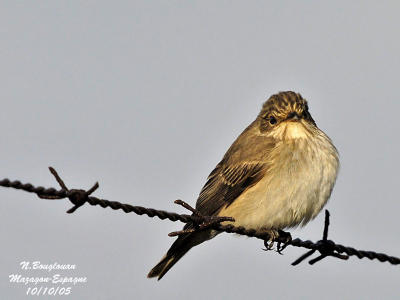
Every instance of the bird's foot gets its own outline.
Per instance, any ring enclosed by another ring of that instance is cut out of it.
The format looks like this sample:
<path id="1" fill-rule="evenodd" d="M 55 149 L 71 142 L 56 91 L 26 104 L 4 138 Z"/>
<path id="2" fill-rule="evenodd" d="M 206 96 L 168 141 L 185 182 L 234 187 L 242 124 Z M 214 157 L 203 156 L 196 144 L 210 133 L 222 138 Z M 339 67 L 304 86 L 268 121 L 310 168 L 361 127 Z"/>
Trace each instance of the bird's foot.
<path id="1" fill-rule="evenodd" d="M 235 221 L 232 217 L 214 216 L 206 216 L 202 215 L 199 211 L 192 207 L 187 203 L 182 200 L 176 200 L 173 202 L 179 205 L 180 205 L 189 210 L 193 213 L 193 216 L 197 217 L 198 221 L 197 222 L 193 222 L 194 227 L 190 228 L 188 228 L 178 231 L 172 232 L 167 235 L 171 236 L 171 237 L 202 230 L 211 227 L 216 224 L 218 224 L 225 221 L 231 221 L 231 222 Z"/>
<path id="2" fill-rule="evenodd" d="M 291 234 L 288 232 L 284 232 L 286 231 L 278 230 L 279 236 L 276 241 L 277 241 L 277 249 L 276 251 L 280 254 L 282 254 L 282 252 L 287 246 L 291 244 L 292 238 Z"/>
<path id="3" fill-rule="evenodd" d="M 264 240 L 264 244 L 266 248 L 265 250 L 271 250 L 273 247 L 275 242 L 279 236 L 279 234 L 278 230 L 272 229 L 268 229 L 270 230 L 266 230 L 265 232 L 268 237 L 269 238 Z"/>
<path id="4" fill-rule="evenodd" d="M 275 242 L 277 243 L 276 250 L 279 254 L 282 254 L 282 251 L 289 245 L 292 240 L 291 233 L 280 230 L 276 230 L 272 229 L 265 232 L 269 235 L 269 239 L 264 241 L 264 244 L 266 248 L 265 250 L 272 250 Z"/>

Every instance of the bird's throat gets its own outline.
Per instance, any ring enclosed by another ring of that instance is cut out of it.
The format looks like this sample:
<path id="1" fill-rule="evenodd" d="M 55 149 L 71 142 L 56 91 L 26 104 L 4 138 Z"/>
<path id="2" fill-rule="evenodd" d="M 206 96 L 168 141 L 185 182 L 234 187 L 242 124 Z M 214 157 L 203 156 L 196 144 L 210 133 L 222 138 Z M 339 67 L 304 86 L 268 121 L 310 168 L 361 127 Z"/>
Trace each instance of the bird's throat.
<path id="1" fill-rule="evenodd" d="M 273 130 L 272 134 L 276 139 L 281 140 L 301 139 L 305 139 L 309 138 L 312 134 L 311 128 L 309 128 L 310 126 L 302 121 L 287 121 L 280 124 Z"/>

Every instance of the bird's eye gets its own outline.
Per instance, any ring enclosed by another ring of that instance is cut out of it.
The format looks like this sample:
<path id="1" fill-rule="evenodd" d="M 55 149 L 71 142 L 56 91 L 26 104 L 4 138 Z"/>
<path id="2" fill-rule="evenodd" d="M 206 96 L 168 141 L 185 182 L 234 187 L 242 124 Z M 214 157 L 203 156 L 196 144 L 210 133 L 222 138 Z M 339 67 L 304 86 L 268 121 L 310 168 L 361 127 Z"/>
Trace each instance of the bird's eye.
<path id="1" fill-rule="evenodd" d="M 269 119 L 269 123 L 272 125 L 276 124 L 277 122 L 276 118 L 272 116 L 270 116 Z"/>

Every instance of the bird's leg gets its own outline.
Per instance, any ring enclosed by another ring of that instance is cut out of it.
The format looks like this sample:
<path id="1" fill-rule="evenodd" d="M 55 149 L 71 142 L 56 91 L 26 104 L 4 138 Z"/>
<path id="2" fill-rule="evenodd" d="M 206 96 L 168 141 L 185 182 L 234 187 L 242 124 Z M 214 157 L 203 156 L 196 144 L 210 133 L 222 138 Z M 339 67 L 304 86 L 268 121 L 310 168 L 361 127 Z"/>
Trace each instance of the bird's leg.
<path id="1" fill-rule="evenodd" d="M 277 241 L 277 252 L 282 255 L 282 251 L 291 243 L 292 239 L 291 233 L 280 230 L 278 231 L 279 235 L 276 241 Z"/>
<path id="2" fill-rule="evenodd" d="M 266 248 L 265 250 L 271 250 L 273 248 L 274 244 L 274 243 L 279 236 L 279 234 L 277 230 L 273 229 L 269 229 L 264 231 L 268 236 L 269 238 L 265 240 L 264 239 L 264 244 Z"/>
<path id="3" fill-rule="evenodd" d="M 179 205 L 180 205 L 189 210 L 193 213 L 193 216 L 195 216 L 199 218 L 199 222 L 193 222 L 194 228 L 187 228 L 180 231 L 172 232 L 167 235 L 171 236 L 175 236 L 193 232 L 205 229 L 211 227 L 216 224 L 226 221 L 233 221 L 235 220 L 231 217 L 211 216 L 206 216 L 202 215 L 199 211 L 192 207 L 188 204 L 182 200 L 176 200 L 173 202 Z"/>
<path id="4" fill-rule="evenodd" d="M 284 249 L 289 245 L 292 239 L 291 234 L 287 232 L 285 232 L 281 230 L 270 229 L 265 231 L 265 233 L 269 235 L 269 239 L 264 241 L 264 244 L 266 248 L 266 250 L 271 250 L 273 247 L 275 242 L 277 242 L 277 252 L 281 254 Z"/>

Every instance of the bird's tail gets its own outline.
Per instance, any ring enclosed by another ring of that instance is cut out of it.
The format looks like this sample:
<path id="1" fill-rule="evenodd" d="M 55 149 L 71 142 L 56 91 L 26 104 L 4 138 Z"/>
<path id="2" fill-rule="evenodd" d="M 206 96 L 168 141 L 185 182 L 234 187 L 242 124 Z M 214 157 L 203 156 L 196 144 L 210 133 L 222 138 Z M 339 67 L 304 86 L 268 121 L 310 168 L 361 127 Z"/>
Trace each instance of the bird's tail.
<path id="1" fill-rule="evenodd" d="M 178 238 L 172 245 L 168 251 L 157 265 L 151 269 L 147 276 L 149 278 L 158 277 L 159 281 L 177 262 L 193 247 L 213 237 L 210 230 L 205 230 L 205 231 L 189 233 L 179 236 Z"/>

